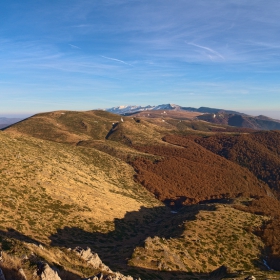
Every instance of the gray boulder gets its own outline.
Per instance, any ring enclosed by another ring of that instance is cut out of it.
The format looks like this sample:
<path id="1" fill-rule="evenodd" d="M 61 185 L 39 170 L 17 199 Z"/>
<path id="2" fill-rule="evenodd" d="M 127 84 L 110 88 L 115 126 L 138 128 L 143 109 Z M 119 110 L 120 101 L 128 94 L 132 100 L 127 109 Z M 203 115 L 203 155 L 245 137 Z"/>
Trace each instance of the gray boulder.
<path id="1" fill-rule="evenodd" d="M 25 274 L 23 269 L 21 267 L 18 272 L 21 276 L 21 279 L 26 280 L 27 280 L 27 278 Z"/>
<path id="2" fill-rule="evenodd" d="M 256 277 L 254 276 L 249 276 L 244 279 L 246 280 L 256 280 Z"/>
<path id="3" fill-rule="evenodd" d="M 76 247 L 74 250 L 74 251 L 79 257 L 83 259 L 94 268 L 97 269 L 111 273 L 112 273 L 112 270 L 102 262 L 97 253 L 92 253 L 90 248 L 89 247 L 85 250 L 80 247 Z"/>
<path id="4" fill-rule="evenodd" d="M 84 279 L 85 280 L 135 280 L 130 276 L 126 276 L 118 272 L 114 272 L 107 266 L 102 262 L 97 253 L 92 253 L 90 247 L 85 250 L 80 247 L 76 247 L 76 248 L 72 250 L 81 258 L 84 260 L 94 268 L 100 270 L 104 273 L 100 273 L 91 277 Z M 137 279 L 140 280 L 142 279 Z"/>
<path id="5" fill-rule="evenodd" d="M 61 279 L 58 275 L 58 273 L 54 270 L 46 263 L 40 263 L 38 266 L 37 275 L 39 275 L 41 279 L 42 280 L 61 280 Z"/>
<path id="6" fill-rule="evenodd" d="M 122 274 L 118 272 L 114 273 L 111 274 L 105 275 L 102 273 L 100 273 L 94 276 L 84 279 L 85 280 L 134 280 L 133 277 L 129 276 L 125 276 Z M 142 279 L 137 279 L 140 280 Z"/>

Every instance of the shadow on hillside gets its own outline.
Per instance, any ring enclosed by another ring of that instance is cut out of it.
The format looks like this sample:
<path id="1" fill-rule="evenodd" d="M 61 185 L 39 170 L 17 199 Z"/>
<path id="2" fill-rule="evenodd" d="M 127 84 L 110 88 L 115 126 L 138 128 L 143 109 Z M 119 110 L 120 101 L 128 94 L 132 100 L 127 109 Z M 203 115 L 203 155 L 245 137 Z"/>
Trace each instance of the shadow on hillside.
<path id="1" fill-rule="evenodd" d="M 93 252 L 97 252 L 103 262 L 113 270 L 119 271 L 125 274 L 133 274 L 134 277 L 143 277 L 146 270 L 134 267 L 130 267 L 126 264 L 131 257 L 136 246 L 143 246 L 146 238 L 157 236 L 165 238 L 174 238 L 179 237 L 183 234 L 184 226 L 180 227 L 185 220 L 194 220 L 197 213 L 201 210 L 214 211 L 216 207 L 213 205 L 193 205 L 184 207 L 177 213 L 169 208 L 165 207 L 147 208 L 143 207 L 138 211 L 128 212 L 123 219 L 114 219 L 115 230 L 107 233 L 97 232 L 88 232 L 76 227 L 66 227 L 62 229 L 57 229 L 57 233 L 49 237 L 51 241 L 51 245 L 69 248 L 80 246 L 84 248 L 90 247 Z M 174 275 L 175 272 L 151 271 L 157 275 L 164 274 Z M 169 277 L 164 279 L 173 279 Z M 150 279 L 146 277 L 143 279 Z M 153 279 L 158 279 L 154 277 Z"/>
<path id="2" fill-rule="evenodd" d="M 21 233 L 14 229 L 10 228 L 6 231 L 0 230 L 0 236 L 4 237 L 5 238 L 13 239 L 24 242 L 28 243 L 32 243 L 37 245 L 42 244 L 36 240 L 29 237 Z"/>

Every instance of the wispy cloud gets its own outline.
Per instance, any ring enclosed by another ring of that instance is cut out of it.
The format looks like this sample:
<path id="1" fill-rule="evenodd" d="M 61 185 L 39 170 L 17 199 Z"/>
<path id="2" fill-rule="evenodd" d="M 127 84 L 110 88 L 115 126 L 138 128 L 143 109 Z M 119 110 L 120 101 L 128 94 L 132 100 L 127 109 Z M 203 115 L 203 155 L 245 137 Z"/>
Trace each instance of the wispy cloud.
<path id="1" fill-rule="evenodd" d="M 211 53 L 223 59 L 224 60 L 225 58 L 218 52 L 208 47 L 203 46 L 196 44 L 192 43 L 188 43 L 188 44 L 196 47 L 202 49 L 206 50 Z M 209 57 L 212 61 L 213 57 L 213 56 L 209 55 Z"/>
<path id="2" fill-rule="evenodd" d="M 75 45 L 71 44 L 69 44 L 70 47 L 74 49 L 81 49 L 81 48 Z"/>
<path id="3" fill-rule="evenodd" d="M 122 60 L 114 58 L 104 56 L 100 56 L 106 59 L 119 62 L 127 65 L 132 66 L 132 65 Z"/>
<path id="4" fill-rule="evenodd" d="M 92 25 L 90 24 L 77 24 L 79 25 L 74 25 L 71 27 L 80 28 L 85 28 L 92 27 Z"/>

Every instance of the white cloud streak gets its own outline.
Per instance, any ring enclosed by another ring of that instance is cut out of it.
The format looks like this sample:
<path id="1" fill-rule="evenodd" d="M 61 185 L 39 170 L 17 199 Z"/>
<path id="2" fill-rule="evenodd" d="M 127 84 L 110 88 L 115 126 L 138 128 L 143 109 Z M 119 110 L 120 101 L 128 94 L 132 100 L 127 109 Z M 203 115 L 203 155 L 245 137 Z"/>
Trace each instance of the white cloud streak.
<path id="1" fill-rule="evenodd" d="M 132 66 L 132 65 L 122 60 L 114 58 L 104 56 L 100 56 L 106 59 L 119 62 L 127 65 Z"/>
<path id="2" fill-rule="evenodd" d="M 71 44 L 69 44 L 70 47 L 74 49 L 81 49 L 81 48 L 75 45 Z"/>
<path id="3" fill-rule="evenodd" d="M 196 47 L 199 48 L 206 50 L 209 52 L 212 52 L 210 53 L 214 54 L 224 60 L 226 59 L 221 55 L 221 54 L 214 50 L 208 47 L 202 46 L 197 44 L 191 43 L 186 43 L 188 44 Z M 212 61 L 212 59 L 213 57 L 210 55 L 209 56 Z"/>

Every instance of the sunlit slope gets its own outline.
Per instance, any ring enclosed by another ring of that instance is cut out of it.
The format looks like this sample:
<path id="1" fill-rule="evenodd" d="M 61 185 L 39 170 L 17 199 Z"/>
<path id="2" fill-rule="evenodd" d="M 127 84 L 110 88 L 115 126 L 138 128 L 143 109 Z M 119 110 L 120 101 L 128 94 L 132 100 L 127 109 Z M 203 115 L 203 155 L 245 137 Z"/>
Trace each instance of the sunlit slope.
<path id="1" fill-rule="evenodd" d="M 104 139 L 112 127 L 112 124 L 120 121 L 120 117 L 104 111 L 85 111 L 81 112 L 75 111 L 56 111 L 54 112 L 37 114 L 27 119 L 8 128 L 7 131 L 19 132 L 34 137 L 58 142 L 71 143 L 76 143 L 82 140 L 92 139 L 97 140 Z"/>
<path id="2" fill-rule="evenodd" d="M 66 143 L 89 147 L 100 147 L 100 141 L 110 140 L 120 143 L 120 149 L 122 149 L 122 144 L 127 145 L 138 143 L 160 142 L 162 137 L 167 133 L 173 130 L 177 130 L 176 126 L 164 122 L 160 119 L 155 119 L 147 121 L 143 120 L 139 121 L 131 117 L 123 117 L 106 112 L 97 110 L 95 111 L 86 111 L 82 112 L 72 111 L 58 111 L 47 113 L 43 113 L 35 115 L 6 129 L 6 131 L 10 133 L 27 135 L 41 139 L 49 140 L 62 143 Z M 106 146 L 114 146 L 114 144 L 107 141 Z"/>
<path id="3" fill-rule="evenodd" d="M 111 228 L 111 222 L 116 218 L 123 218 L 128 211 L 137 211 L 141 206 L 149 208 L 159 204 L 143 187 L 133 181 L 134 170 L 129 165 L 109 155 L 93 149 L 87 149 L 80 147 L 75 147 L 28 137 L 13 137 L 2 131 L 0 137 L 1 158 L 0 163 L 0 183 L 1 225 L 2 229 L 12 228 L 31 237 L 41 240 L 53 233 L 59 228 L 75 226 L 88 231 L 99 230 L 107 230 Z"/>
<path id="4" fill-rule="evenodd" d="M 33 116 L 6 129 L 6 131 L 27 135 L 42 139 L 63 143 L 80 144 L 83 142 L 90 142 L 93 147 L 92 141 L 97 141 L 112 140 L 126 145 L 143 144 L 149 144 L 157 142 L 161 142 L 162 137 L 167 134 L 179 133 L 180 134 L 198 133 L 202 132 L 207 135 L 212 133 L 217 130 L 224 132 L 228 131 L 229 127 L 222 126 L 200 121 L 174 119 L 169 117 L 161 118 L 153 118 L 124 117 L 100 110 L 93 111 L 58 111 L 46 113 L 41 113 Z"/>
<path id="5" fill-rule="evenodd" d="M 241 270 L 250 271 L 260 268 L 265 269 L 262 261 L 265 245 L 258 236 L 254 235 L 252 231 L 258 229 L 268 218 L 264 216 L 260 216 L 239 211 L 226 204 L 217 204 L 216 206 L 212 205 L 204 205 L 187 207 L 174 216 L 173 220 L 179 225 L 181 230 L 180 234 L 171 238 L 165 238 L 164 234 L 145 239 L 145 245 L 135 249 L 129 264 L 134 266 L 163 271 L 166 270 L 192 272 L 210 272 L 223 265 L 225 265 L 233 271 Z M 180 219 L 183 221 L 180 226 Z"/>

